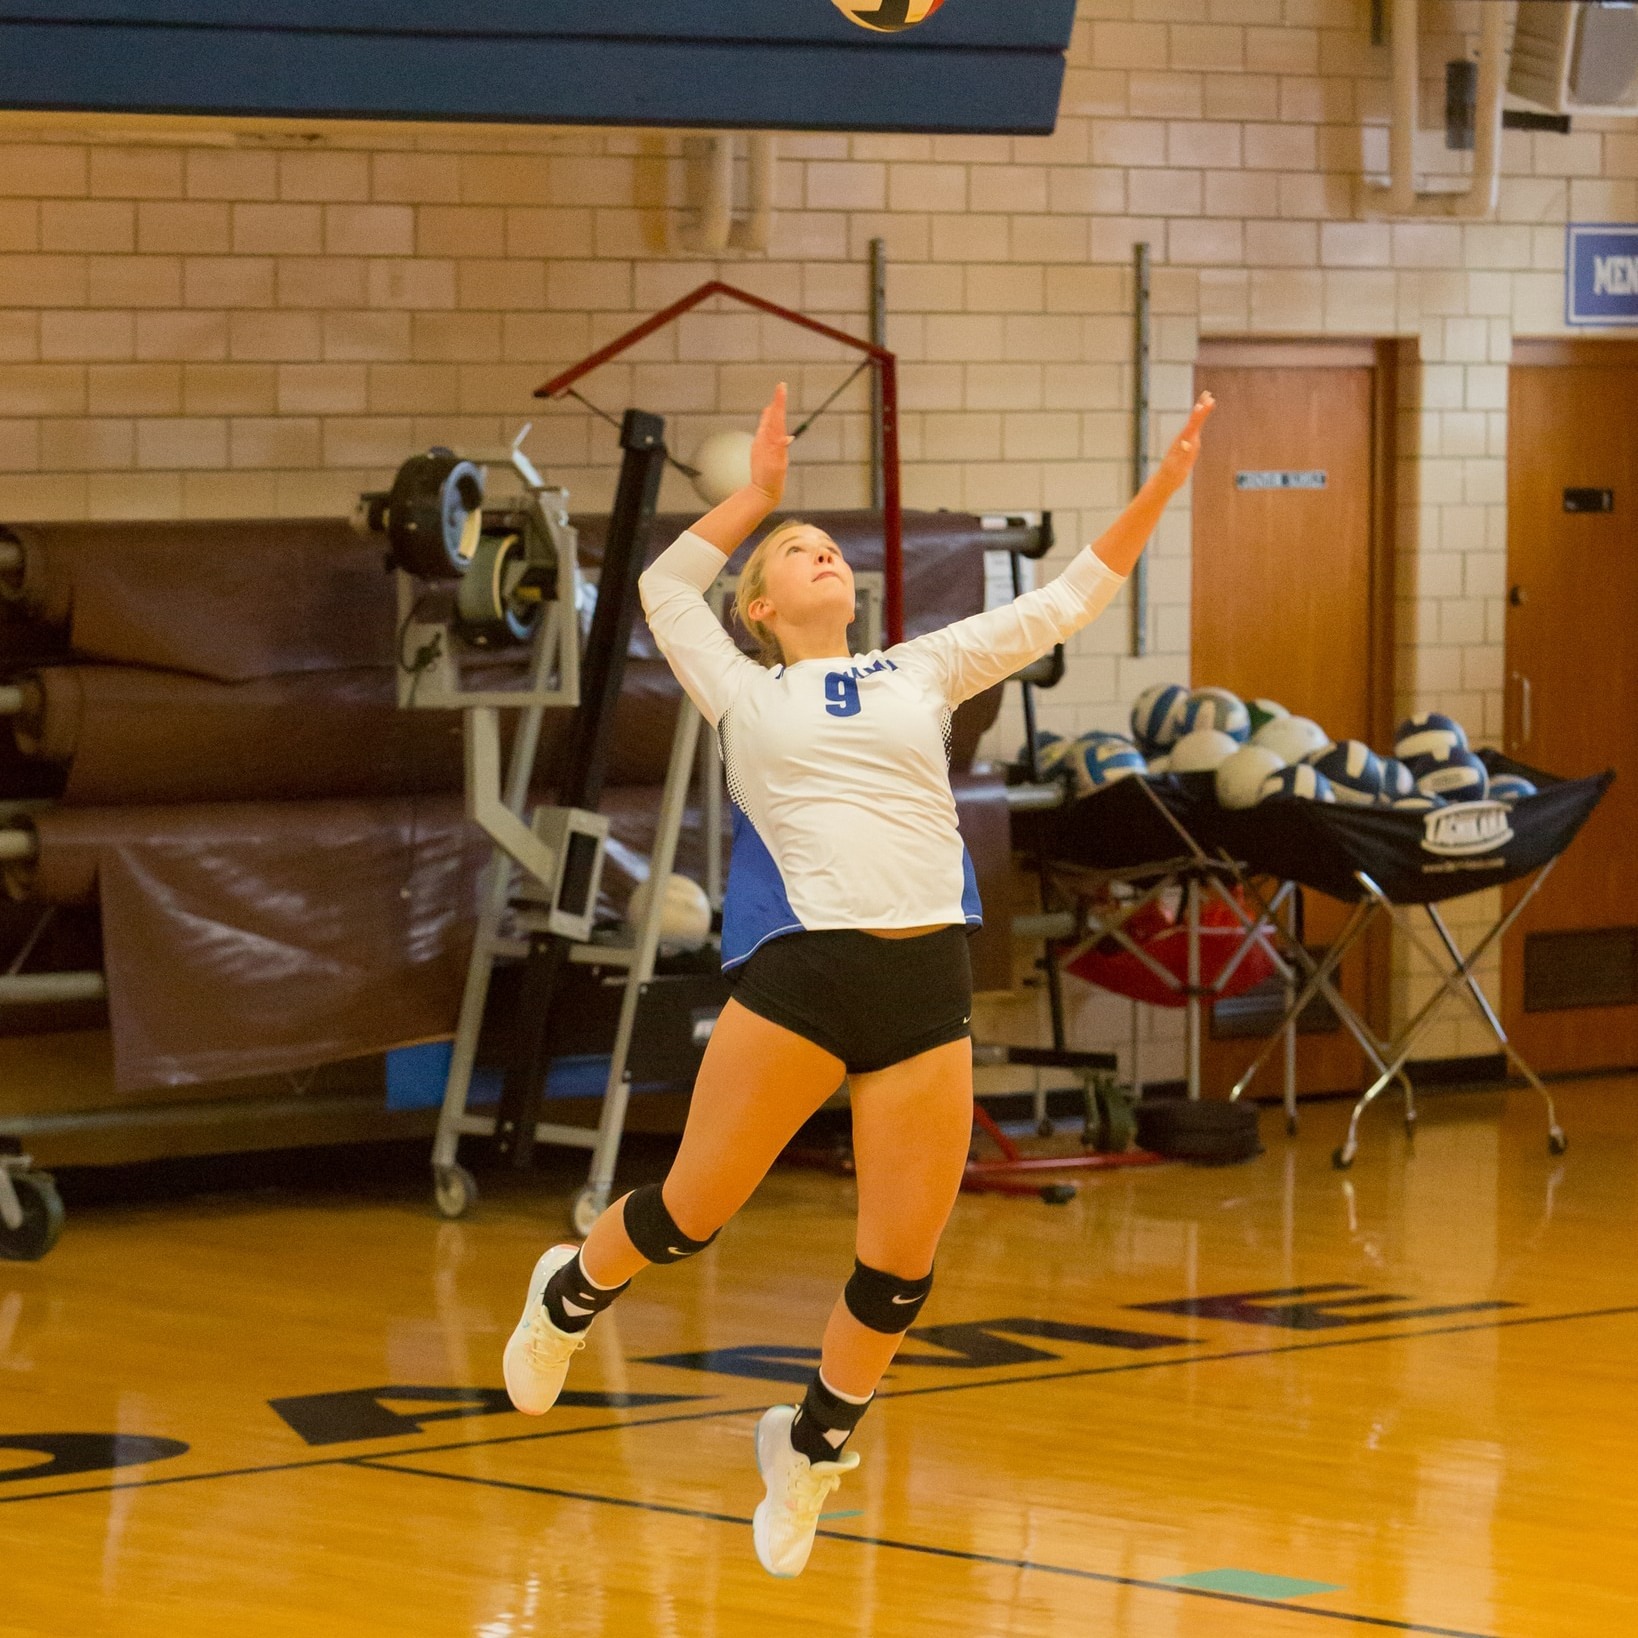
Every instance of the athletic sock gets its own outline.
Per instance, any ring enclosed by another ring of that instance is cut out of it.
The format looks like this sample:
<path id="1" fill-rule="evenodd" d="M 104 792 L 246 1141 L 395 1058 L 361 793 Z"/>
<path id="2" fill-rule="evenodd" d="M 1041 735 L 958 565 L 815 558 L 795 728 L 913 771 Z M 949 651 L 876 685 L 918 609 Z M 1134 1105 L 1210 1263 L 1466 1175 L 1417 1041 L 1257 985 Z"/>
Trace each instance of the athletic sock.
<path id="1" fill-rule="evenodd" d="M 824 1381 L 822 1374 L 816 1371 L 789 1430 L 793 1448 L 812 1462 L 835 1461 L 871 1402 L 873 1394 L 862 1399 L 840 1393 Z"/>
<path id="2" fill-rule="evenodd" d="M 552 1275 L 544 1289 L 542 1301 L 552 1322 L 559 1330 L 570 1333 L 581 1332 L 628 1287 L 630 1280 L 616 1287 L 604 1287 L 590 1280 L 582 1265 L 579 1251 Z"/>

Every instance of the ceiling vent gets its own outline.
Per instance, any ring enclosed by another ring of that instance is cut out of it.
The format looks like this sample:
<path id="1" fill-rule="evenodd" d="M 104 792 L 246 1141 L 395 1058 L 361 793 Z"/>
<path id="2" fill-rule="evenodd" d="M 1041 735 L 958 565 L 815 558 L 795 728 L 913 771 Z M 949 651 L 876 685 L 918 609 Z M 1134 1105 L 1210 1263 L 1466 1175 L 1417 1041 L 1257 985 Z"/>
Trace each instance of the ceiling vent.
<path id="1" fill-rule="evenodd" d="M 1507 89 L 1518 96 L 1560 114 L 1638 115 L 1638 2 L 1626 0 L 1520 0 Z"/>

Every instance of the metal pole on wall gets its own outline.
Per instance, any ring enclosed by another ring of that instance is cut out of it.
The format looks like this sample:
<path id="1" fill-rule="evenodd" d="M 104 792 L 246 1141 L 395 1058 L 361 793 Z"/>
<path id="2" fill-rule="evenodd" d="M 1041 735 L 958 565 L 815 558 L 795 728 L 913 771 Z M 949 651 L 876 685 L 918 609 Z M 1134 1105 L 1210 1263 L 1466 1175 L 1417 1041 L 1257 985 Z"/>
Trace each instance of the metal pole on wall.
<path id="1" fill-rule="evenodd" d="M 876 347 L 886 347 L 886 261 L 885 240 L 873 237 L 869 247 L 869 339 Z M 885 496 L 884 470 L 883 403 L 881 372 L 878 368 L 871 373 L 871 507 L 878 512 L 883 510 Z"/>
<path id="2" fill-rule="evenodd" d="M 1148 475 L 1150 392 L 1150 244 L 1143 242 L 1134 244 L 1134 413 L 1133 436 L 1133 494 L 1140 490 Z M 1148 561 L 1146 553 L 1138 559 L 1131 577 L 1131 654 L 1141 658 L 1148 653 Z"/>

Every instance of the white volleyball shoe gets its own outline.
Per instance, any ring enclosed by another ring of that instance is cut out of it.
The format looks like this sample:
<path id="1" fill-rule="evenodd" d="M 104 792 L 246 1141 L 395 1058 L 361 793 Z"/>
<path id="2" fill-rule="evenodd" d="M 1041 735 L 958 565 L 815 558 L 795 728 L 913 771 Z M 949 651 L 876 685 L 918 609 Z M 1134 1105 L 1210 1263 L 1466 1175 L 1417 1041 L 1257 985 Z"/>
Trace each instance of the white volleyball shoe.
<path id="1" fill-rule="evenodd" d="M 541 1415 L 550 1410 L 559 1397 L 572 1356 L 586 1345 L 586 1332 L 564 1332 L 553 1323 L 541 1297 L 552 1275 L 576 1256 L 578 1244 L 561 1244 L 549 1248 L 538 1260 L 530 1280 L 526 1301 L 519 1321 L 506 1346 L 503 1361 L 504 1382 L 514 1407 L 525 1414 Z"/>
<path id="2" fill-rule="evenodd" d="M 756 1439 L 757 1466 L 766 1486 L 766 1495 L 754 1512 L 753 1537 L 759 1562 L 772 1575 L 783 1578 L 799 1576 L 808 1561 L 826 1498 L 837 1489 L 844 1475 L 859 1466 L 859 1454 L 849 1451 L 835 1461 L 813 1463 L 793 1447 L 789 1433 L 797 1408 L 785 1404 L 768 1409 L 758 1424 Z"/>

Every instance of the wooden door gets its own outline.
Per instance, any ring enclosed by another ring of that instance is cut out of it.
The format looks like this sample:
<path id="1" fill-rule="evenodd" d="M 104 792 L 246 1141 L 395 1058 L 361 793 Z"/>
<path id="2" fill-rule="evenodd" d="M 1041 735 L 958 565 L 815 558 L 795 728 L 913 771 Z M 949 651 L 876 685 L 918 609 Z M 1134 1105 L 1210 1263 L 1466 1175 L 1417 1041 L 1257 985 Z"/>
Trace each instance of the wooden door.
<path id="1" fill-rule="evenodd" d="M 1223 686 L 1246 698 L 1270 697 L 1317 721 L 1333 739 L 1359 738 L 1382 750 L 1391 734 L 1391 510 L 1385 490 L 1391 471 L 1392 358 L 1372 343 L 1258 343 L 1204 345 L 1195 384 L 1219 400 L 1193 480 L 1192 684 Z M 1361 1087 L 1364 1058 L 1351 1036 L 1337 1027 L 1305 1031 L 1299 1038 L 1298 1089 L 1304 1093 Z M 1208 1033 L 1202 1067 L 1208 1092 L 1223 1092 L 1248 1064 L 1264 1037 L 1231 1034 L 1231 1009 L 1222 1008 Z M 1339 987 L 1352 1005 L 1380 1024 L 1387 1000 L 1386 940 L 1368 944 L 1345 962 Z M 1347 911 L 1336 902 L 1309 892 L 1305 933 L 1310 946 L 1324 945 L 1339 929 Z M 1324 473 L 1323 487 L 1257 488 L 1272 473 Z M 1269 1096 L 1279 1088 L 1277 1057 L 1253 1090 Z"/>
<path id="2" fill-rule="evenodd" d="M 1543 1073 L 1638 1065 L 1638 677 L 1638 343 L 1558 341 L 1517 344 L 1510 378 L 1508 483 L 1507 750 L 1521 760 L 1560 775 L 1583 775 L 1614 767 L 1618 779 L 1510 935 L 1503 953 L 1503 1022 L 1523 1055 Z M 1613 511 L 1566 511 L 1566 489 L 1610 491 Z"/>

